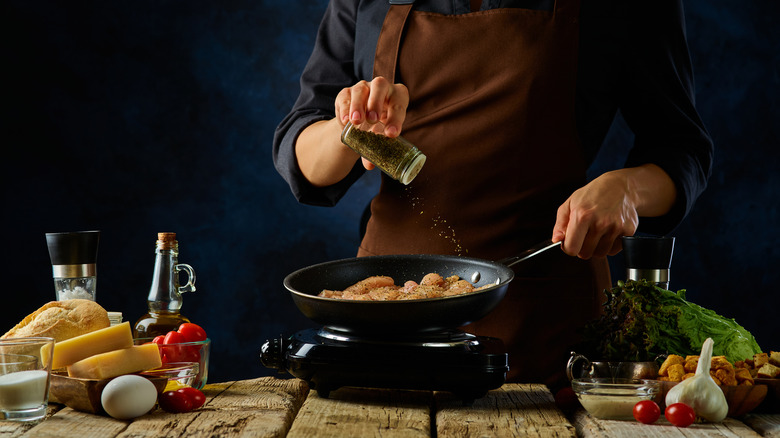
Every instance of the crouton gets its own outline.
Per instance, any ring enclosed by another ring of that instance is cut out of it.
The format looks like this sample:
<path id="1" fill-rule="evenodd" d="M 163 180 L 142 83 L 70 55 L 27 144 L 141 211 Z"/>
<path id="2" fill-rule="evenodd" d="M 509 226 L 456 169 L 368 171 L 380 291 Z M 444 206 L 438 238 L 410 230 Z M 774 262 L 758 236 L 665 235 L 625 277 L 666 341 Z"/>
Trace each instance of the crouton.
<path id="1" fill-rule="evenodd" d="M 675 364 L 670 366 L 669 366 L 667 371 L 668 373 L 668 377 L 673 381 L 681 381 L 682 377 L 685 373 L 685 371 L 682 364 Z"/>
<path id="2" fill-rule="evenodd" d="M 733 367 L 729 361 L 724 357 L 726 356 L 713 356 L 711 360 L 711 368 L 716 368 L 714 369 L 723 368 L 733 368 Z"/>
<path id="3" fill-rule="evenodd" d="M 780 375 L 780 367 L 773 365 L 769 363 L 765 363 L 758 369 L 757 374 L 757 378 L 774 378 Z"/>
<path id="4" fill-rule="evenodd" d="M 681 356 L 673 354 L 670 354 L 663 362 L 659 369 L 659 376 L 664 376 L 668 377 L 668 369 L 671 365 L 678 364 L 683 364 L 685 359 Z"/>
<path id="5" fill-rule="evenodd" d="M 754 368 L 760 368 L 769 361 L 769 357 L 767 353 L 759 353 L 754 355 Z"/>
<path id="6" fill-rule="evenodd" d="M 754 382 L 749 369 L 743 367 L 739 367 L 735 369 L 735 377 L 739 385 L 740 384 L 747 384 L 748 381 L 751 386 Z"/>
<path id="7" fill-rule="evenodd" d="M 711 371 L 710 374 L 712 378 L 715 382 L 715 383 L 720 386 L 724 383 L 715 375 L 715 373 Z"/>
<path id="8" fill-rule="evenodd" d="M 715 372 L 715 377 L 717 377 L 723 384 L 728 386 L 737 385 L 737 381 L 735 376 L 735 372 L 733 368 L 718 368 Z"/>
<path id="9" fill-rule="evenodd" d="M 776 351 L 770 351 L 769 356 L 769 363 L 776 366 L 780 366 L 780 352 Z"/>

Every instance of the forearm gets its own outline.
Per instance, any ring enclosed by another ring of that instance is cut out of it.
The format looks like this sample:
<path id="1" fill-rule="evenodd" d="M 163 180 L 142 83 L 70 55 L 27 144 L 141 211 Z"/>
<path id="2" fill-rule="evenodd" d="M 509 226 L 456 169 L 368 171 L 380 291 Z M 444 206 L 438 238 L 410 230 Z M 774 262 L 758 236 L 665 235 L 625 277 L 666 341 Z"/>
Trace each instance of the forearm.
<path id="1" fill-rule="evenodd" d="M 559 207 L 552 237 L 553 241 L 563 241 L 563 249 L 567 254 L 587 259 L 593 256 L 613 255 L 621 250 L 620 237 L 633 235 L 637 228 L 640 217 L 656 217 L 668 213 L 672 208 L 676 199 L 676 186 L 667 173 L 655 164 L 646 164 L 638 166 L 604 173 L 585 186 L 577 190 Z"/>
<path id="2" fill-rule="evenodd" d="M 615 174 L 623 178 L 632 197 L 638 217 L 656 217 L 664 215 L 670 211 L 676 200 L 676 188 L 674 182 L 666 172 L 658 166 L 653 164 L 647 164 L 636 167 L 627 168 L 614 171 Z"/>
<path id="3" fill-rule="evenodd" d="M 312 185 L 319 187 L 325 187 L 336 183 L 348 175 L 359 155 L 341 142 L 341 135 L 342 127 L 336 119 L 315 122 L 304 129 L 297 138 L 295 145 L 295 153 L 299 168 L 303 174 Z"/>

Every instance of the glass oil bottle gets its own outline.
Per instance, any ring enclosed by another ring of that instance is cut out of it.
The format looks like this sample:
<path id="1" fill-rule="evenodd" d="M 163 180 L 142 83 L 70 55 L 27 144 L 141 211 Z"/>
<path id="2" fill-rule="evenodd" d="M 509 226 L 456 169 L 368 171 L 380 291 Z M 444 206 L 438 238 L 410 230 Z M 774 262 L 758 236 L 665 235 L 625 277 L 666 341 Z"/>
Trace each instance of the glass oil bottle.
<path id="1" fill-rule="evenodd" d="M 179 248 L 175 233 L 165 232 L 158 234 L 158 239 L 156 243 L 156 257 L 152 282 L 147 301 L 148 307 L 148 313 L 142 316 L 135 324 L 133 334 L 134 338 L 152 338 L 159 335 L 164 335 L 170 331 L 176 331 L 181 324 L 191 321 L 180 313 L 182 305 L 182 293 L 196 291 L 195 285 L 196 277 L 193 269 L 190 265 L 178 263 Z M 179 271 L 185 271 L 189 277 L 186 285 L 180 286 Z"/>

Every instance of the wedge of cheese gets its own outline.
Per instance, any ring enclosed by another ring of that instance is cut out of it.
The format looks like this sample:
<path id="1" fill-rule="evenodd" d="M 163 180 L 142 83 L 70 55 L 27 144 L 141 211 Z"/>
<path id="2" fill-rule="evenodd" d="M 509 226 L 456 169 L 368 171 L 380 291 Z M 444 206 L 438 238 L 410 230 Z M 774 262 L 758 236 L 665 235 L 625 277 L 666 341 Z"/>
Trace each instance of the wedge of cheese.
<path id="1" fill-rule="evenodd" d="M 73 377 L 91 379 L 105 379 L 127 374 L 158 368 L 162 365 L 158 344 L 151 343 L 94 355 L 68 366 L 68 376 Z"/>
<path id="2" fill-rule="evenodd" d="M 94 355 L 114 350 L 128 348 L 133 346 L 133 342 L 132 333 L 129 321 L 124 323 L 101 329 L 60 342 L 56 342 L 53 350 L 52 369 L 62 368 Z M 42 349 L 42 358 L 48 358 L 48 345 Z"/>

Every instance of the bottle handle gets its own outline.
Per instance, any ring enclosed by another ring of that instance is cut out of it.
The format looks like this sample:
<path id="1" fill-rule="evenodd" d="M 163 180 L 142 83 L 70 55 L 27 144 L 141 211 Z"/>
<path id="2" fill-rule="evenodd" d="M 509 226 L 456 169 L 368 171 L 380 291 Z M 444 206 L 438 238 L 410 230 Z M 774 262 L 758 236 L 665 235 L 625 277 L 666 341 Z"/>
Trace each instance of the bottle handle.
<path id="1" fill-rule="evenodd" d="M 188 276 L 188 280 L 186 284 L 178 288 L 178 293 L 193 292 L 196 290 L 195 284 L 196 280 L 196 276 L 194 270 L 190 265 L 186 264 L 176 264 L 175 267 L 176 272 L 185 271 Z"/>

